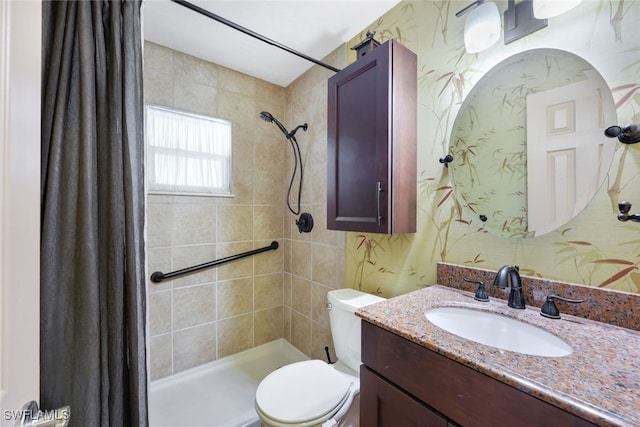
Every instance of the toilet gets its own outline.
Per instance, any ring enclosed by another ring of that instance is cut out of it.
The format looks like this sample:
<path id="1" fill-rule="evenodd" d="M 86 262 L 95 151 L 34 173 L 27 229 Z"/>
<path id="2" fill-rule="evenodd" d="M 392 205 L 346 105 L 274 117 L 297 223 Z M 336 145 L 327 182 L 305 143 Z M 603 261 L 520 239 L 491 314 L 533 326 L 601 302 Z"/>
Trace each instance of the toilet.
<path id="1" fill-rule="evenodd" d="M 353 314 L 358 308 L 384 300 L 383 298 L 347 288 L 328 292 L 328 304 L 330 324 L 338 360 L 334 365 L 321 360 L 309 360 L 286 365 L 269 374 L 259 385 L 256 392 L 255 407 L 263 425 L 278 427 L 306 427 L 323 425 L 329 426 L 346 413 L 360 389 L 359 368 L 361 363 L 360 334 L 360 319 Z"/>

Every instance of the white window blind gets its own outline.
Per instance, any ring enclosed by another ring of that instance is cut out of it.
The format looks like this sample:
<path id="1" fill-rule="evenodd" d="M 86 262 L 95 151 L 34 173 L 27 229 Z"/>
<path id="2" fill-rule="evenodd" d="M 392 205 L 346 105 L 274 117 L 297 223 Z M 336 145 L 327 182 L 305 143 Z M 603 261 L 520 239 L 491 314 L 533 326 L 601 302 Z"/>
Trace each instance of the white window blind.
<path id="1" fill-rule="evenodd" d="M 203 193 L 227 195 L 231 194 L 232 136 L 231 122 L 225 120 L 154 106 L 146 106 L 146 132 L 145 136 L 147 147 L 147 181 L 149 190 L 158 192 Z"/>

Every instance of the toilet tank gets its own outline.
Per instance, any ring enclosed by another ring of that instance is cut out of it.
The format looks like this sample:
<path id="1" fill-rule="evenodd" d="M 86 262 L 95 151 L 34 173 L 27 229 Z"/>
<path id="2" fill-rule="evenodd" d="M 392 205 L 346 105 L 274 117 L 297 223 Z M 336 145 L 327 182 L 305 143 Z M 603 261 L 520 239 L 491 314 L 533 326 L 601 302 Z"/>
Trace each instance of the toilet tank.
<path id="1" fill-rule="evenodd" d="M 361 362 L 361 319 L 354 314 L 358 308 L 384 300 L 384 298 L 362 292 L 352 289 L 345 288 L 328 292 L 330 326 L 333 338 L 335 348 L 335 352 L 338 360 L 354 371 L 358 373 Z"/>

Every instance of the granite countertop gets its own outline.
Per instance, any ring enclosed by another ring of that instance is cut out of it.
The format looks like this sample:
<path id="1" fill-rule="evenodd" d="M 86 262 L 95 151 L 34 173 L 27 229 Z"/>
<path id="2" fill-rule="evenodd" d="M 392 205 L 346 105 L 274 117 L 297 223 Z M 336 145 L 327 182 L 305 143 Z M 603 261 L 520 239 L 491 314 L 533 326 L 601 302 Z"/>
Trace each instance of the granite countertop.
<path id="1" fill-rule="evenodd" d="M 558 321 L 540 316 L 538 308 L 516 309 L 508 307 L 505 300 L 493 299 L 487 303 L 475 301 L 472 293 L 438 285 L 423 289 L 360 308 L 356 313 L 362 319 L 418 344 L 589 421 L 602 426 L 640 426 L 640 332 L 565 314 Z M 461 338 L 434 325 L 426 319 L 425 313 L 429 308 L 446 307 L 465 307 L 498 313 L 538 326 L 562 338 L 573 348 L 574 352 L 566 357 L 543 357 L 527 355 L 498 349 Z"/>

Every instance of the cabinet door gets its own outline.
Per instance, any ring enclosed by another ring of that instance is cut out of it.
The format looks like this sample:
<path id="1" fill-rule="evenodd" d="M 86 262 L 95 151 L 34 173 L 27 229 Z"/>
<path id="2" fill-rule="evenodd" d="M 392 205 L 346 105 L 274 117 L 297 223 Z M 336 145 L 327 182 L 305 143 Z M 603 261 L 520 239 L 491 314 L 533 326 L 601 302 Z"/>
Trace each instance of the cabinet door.
<path id="1" fill-rule="evenodd" d="M 388 219 L 387 205 L 388 187 L 387 183 L 388 169 L 387 159 L 388 127 L 387 113 L 389 102 L 389 53 L 385 46 L 380 46 L 334 76 L 329 80 L 328 159 L 328 216 L 329 228 L 345 230 L 354 230 L 375 232 L 385 229 Z"/>
<path id="2" fill-rule="evenodd" d="M 360 427 L 448 427 L 447 420 L 382 378 L 362 364 L 361 368 L 360 417 Z"/>
<path id="3" fill-rule="evenodd" d="M 385 233 L 400 233 L 415 232 L 416 157 L 416 55 L 397 43 L 389 40 L 329 79 L 328 88 L 328 135 L 327 224 L 329 229 Z"/>

